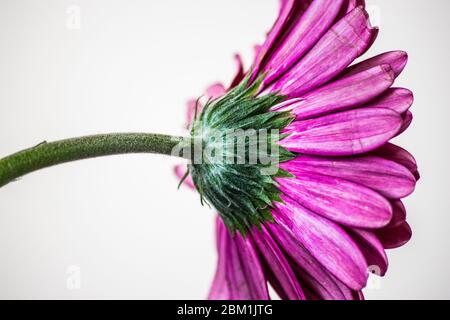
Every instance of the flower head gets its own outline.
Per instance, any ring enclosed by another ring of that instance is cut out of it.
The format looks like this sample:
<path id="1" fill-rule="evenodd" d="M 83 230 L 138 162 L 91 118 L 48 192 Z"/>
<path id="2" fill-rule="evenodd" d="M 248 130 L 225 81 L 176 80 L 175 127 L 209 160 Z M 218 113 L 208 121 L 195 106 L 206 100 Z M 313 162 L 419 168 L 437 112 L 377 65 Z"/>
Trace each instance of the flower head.
<path id="1" fill-rule="evenodd" d="M 388 52 L 351 66 L 352 62 L 366 52 L 377 37 L 378 30 L 371 26 L 362 0 L 281 0 L 280 14 L 263 45 L 258 47 L 253 67 L 245 73 L 239 58 L 237 75 L 228 89 L 218 84 L 210 87 L 206 95 L 209 99 L 203 108 L 197 103 L 190 103 L 188 118 L 193 139 L 198 140 L 201 148 L 215 150 L 198 162 L 194 161 L 188 166 L 192 179 L 186 182 L 197 189 L 203 199 L 217 209 L 220 217 L 217 221 L 218 268 L 210 293 L 211 299 L 268 299 L 268 281 L 282 299 L 360 299 L 370 270 L 381 276 L 386 273 L 388 264 L 385 250 L 401 246 L 411 238 L 411 230 L 406 221 L 406 212 L 401 200 L 412 193 L 419 176 L 414 158 L 406 151 L 388 142 L 408 128 L 413 117 L 409 110 L 413 100 L 412 93 L 407 89 L 391 87 L 407 63 L 407 54 L 401 51 Z M 269 151 L 268 161 L 261 161 L 262 152 L 260 146 L 263 141 Z M 244 135 L 229 137 L 235 130 L 252 130 Z M 240 140 L 243 146 L 241 155 L 235 147 Z"/>

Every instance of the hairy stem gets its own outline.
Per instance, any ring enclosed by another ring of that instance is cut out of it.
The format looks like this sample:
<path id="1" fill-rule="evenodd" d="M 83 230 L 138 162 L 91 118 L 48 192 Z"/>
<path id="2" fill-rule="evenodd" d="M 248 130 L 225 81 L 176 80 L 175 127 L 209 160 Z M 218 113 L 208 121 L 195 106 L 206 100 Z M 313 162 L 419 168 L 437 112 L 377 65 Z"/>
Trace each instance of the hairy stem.
<path id="1" fill-rule="evenodd" d="M 52 166 L 73 161 L 104 156 L 135 153 L 152 153 L 157 154 L 172 155 L 172 150 L 186 140 L 185 138 L 158 134 L 136 133 L 110 134 L 96 135 L 57 141 L 48 143 L 44 142 L 34 147 L 19 152 L 6 157 L 0 160 L 0 187 L 1 187 L 22 176 L 35 171 Z"/>

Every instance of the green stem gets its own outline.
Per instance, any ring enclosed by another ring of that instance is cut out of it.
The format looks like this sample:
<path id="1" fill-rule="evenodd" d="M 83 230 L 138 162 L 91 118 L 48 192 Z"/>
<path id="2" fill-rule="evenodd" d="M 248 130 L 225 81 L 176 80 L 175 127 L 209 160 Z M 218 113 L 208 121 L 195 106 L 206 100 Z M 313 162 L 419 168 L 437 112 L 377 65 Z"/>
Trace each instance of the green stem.
<path id="1" fill-rule="evenodd" d="M 126 133 L 124 134 L 110 134 L 89 136 L 58 141 L 49 143 L 44 142 L 32 148 L 24 150 L 6 157 L 0 160 L 0 187 L 1 187 L 28 173 L 52 166 L 73 161 L 104 156 L 135 153 L 152 153 L 157 154 L 172 155 L 172 150 L 185 140 L 185 138 L 157 134 L 135 133 Z"/>

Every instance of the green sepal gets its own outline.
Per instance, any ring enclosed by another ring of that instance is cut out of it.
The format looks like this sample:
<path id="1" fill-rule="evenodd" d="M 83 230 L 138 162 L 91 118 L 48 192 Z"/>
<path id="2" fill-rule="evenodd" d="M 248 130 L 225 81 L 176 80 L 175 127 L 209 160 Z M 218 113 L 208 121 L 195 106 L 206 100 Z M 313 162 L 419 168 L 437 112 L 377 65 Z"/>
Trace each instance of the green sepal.
<path id="1" fill-rule="evenodd" d="M 238 154 L 234 149 L 223 151 L 215 156 L 221 160 L 230 158 L 236 162 L 190 164 L 189 168 L 194 184 L 201 195 L 202 201 L 209 203 L 217 209 L 225 224 L 233 232 L 239 232 L 244 236 L 251 227 L 259 227 L 265 222 L 273 222 L 271 211 L 275 202 L 283 203 L 276 178 L 293 178 L 292 174 L 278 167 L 280 163 L 294 159 L 296 155 L 280 146 L 279 142 L 290 135 L 282 132 L 296 117 L 289 112 L 275 112 L 270 110 L 275 106 L 284 101 L 286 97 L 276 94 L 259 95 L 264 76 L 260 76 L 252 83 L 249 74 L 240 84 L 218 99 L 208 101 L 199 117 L 194 122 L 191 135 L 195 137 L 200 133 L 200 137 L 203 147 L 214 146 L 221 143 L 226 147 L 230 142 L 233 147 L 238 140 L 238 136 L 228 141 L 228 133 L 237 130 L 266 130 L 267 135 L 245 136 L 241 142 L 245 148 L 244 154 Z M 270 152 L 269 163 L 264 162 L 259 158 L 268 150 L 260 150 L 259 142 L 264 142 Z M 251 164 L 246 162 L 253 156 L 257 158 L 259 162 Z M 213 130 L 221 134 L 217 137 L 207 136 Z M 256 154 L 249 151 L 258 144 Z M 237 164 L 243 160 L 246 164 Z"/>
<path id="2" fill-rule="evenodd" d="M 272 177 L 277 178 L 296 178 L 294 177 L 296 176 L 291 173 L 283 169 L 279 168 L 277 174 L 276 174 Z"/>

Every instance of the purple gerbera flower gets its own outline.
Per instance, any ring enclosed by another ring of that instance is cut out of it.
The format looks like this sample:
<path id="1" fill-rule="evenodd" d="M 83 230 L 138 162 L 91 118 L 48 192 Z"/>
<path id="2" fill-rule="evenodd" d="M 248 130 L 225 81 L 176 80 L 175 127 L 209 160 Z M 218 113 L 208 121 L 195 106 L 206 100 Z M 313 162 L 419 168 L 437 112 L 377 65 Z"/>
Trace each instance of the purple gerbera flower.
<path id="1" fill-rule="evenodd" d="M 381 277 L 387 272 L 388 262 L 385 250 L 403 246 L 411 237 L 411 230 L 406 220 L 406 210 L 401 200 L 412 193 L 419 176 L 413 155 L 388 142 L 406 130 L 411 123 L 412 115 L 409 109 L 413 102 L 413 95 L 408 89 L 391 87 L 407 63 L 407 53 L 400 51 L 388 52 L 351 66 L 354 60 L 366 52 L 375 40 L 379 29 L 372 28 L 362 0 L 282 0 L 279 16 L 263 45 L 257 47 L 255 59 L 251 69 L 246 72 L 238 55 L 238 73 L 228 88 L 218 83 L 209 87 L 205 95 L 207 102 L 191 101 L 188 107 L 187 121 L 195 138 L 201 132 L 201 142 L 205 147 L 213 143 L 207 133 L 213 129 L 223 132 L 227 129 L 279 129 L 282 133 L 278 139 L 268 139 L 270 145 L 280 146 L 279 171 L 275 174 L 263 175 L 254 169 L 263 165 L 238 165 L 190 164 L 186 183 L 197 190 L 205 200 L 218 209 L 217 234 L 218 266 L 209 295 L 209 299 L 269 299 L 268 281 L 282 299 L 363 299 L 361 290 L 366 286 L 369 270 L 376 270 Z M 180 165 L 175 170 L 180 177 L 185 173 Z"/>

